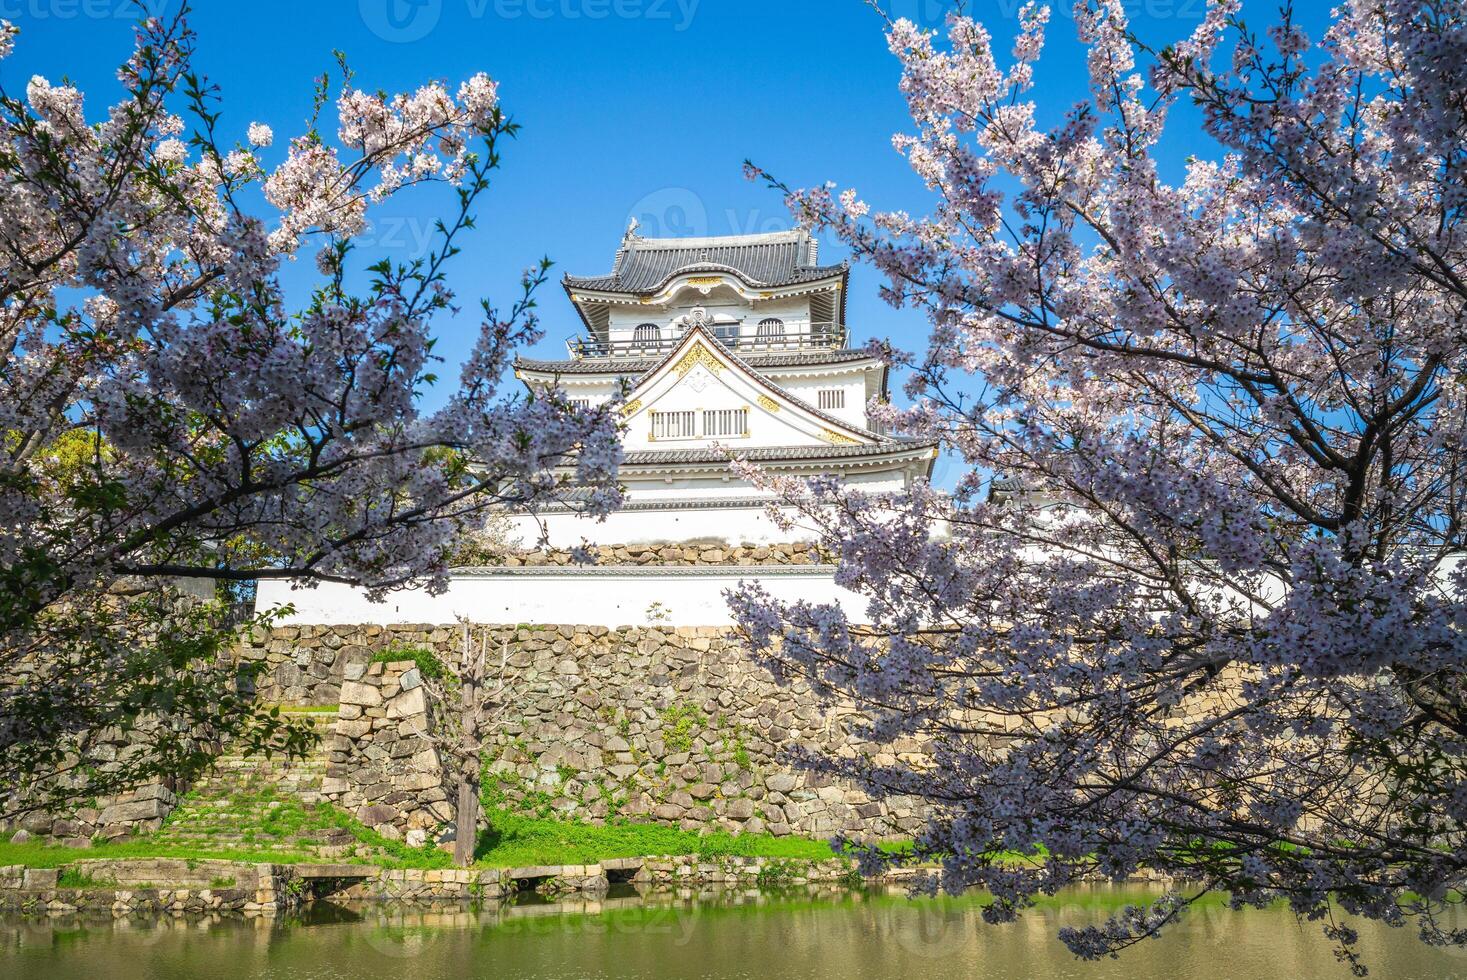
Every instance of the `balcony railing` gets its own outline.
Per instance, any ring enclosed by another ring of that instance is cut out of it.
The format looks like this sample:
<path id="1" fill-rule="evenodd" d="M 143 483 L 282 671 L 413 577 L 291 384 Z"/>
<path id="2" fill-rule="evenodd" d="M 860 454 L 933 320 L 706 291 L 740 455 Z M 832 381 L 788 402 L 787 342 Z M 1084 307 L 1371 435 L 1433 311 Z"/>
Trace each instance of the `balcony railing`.
<path id="1" fill-rule="evenodd" d="M 830 322 L 786 322 L 782 332 L 754 333 L 753 327 L 719 326 L 708 328 L 725 346 L 739 353 L 751 353 L 843 348 L 848 340 L 845 324 Z M 668 327 L 659 338 L 603 340 L 583 337 L 569 338 L 566 342 L 571 358 L 634 358 L 663 356 L 681 342 L 684 332 Z"/>

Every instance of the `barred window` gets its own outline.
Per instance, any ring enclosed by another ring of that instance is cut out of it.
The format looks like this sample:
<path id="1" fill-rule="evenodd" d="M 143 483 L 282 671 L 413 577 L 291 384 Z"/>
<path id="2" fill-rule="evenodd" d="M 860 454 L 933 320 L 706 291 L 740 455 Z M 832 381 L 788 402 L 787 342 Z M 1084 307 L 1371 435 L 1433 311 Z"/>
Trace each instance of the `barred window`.
<path id="1" fill-rule="evenodd" d="M 635 327 L 633 333 L 633 341 L 641 343 L 655 342 L 660 340 L 661 335 L 660 326 L 650 323 L 644 323 Z"/>
<path id="2" fill-rule="evenodd" d="M 704 437 L 726 437 L 730 436 L 741 437 L 748 433 L 748 409 L 734 409 L 730 410 L 704 410 Z"/>
<path id="3" fill-rule="evenodd" d="M 845 389 L 823 389 L 818 392 L 818 407 L 823 410 L 840 409 L 844 408 L 845 402 Z"/>
<path id="4" fill-rule="evenodd" d="M 756 330 L 757 336 L 761 338 L 768 338 L 783 337 L 785 333 L 785 324 L 781 319 L 774 317 L 769 317 L 758 322 Z"/>
<path id="5" fill-rule="evenodd" d="M 695 413 L 691 411 L 661 412 L 651 411 L 651 433 L 654 440 L 663 439 L 691 438 L 696 436 L 695 425 Z"/>

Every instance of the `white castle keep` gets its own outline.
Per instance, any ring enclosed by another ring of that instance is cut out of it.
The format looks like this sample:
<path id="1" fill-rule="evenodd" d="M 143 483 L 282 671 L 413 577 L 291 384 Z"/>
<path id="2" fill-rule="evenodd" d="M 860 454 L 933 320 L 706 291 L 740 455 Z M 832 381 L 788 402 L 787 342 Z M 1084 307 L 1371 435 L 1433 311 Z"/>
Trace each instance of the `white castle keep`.
<path id="1" fill-rule="evenodd" d="M 931 475 L 935 444 L 886 434 L 868 420 L 867 403 L 887 395 L 887 367 L 850 343 L 844 317 L 849 279 L 848 264 L 819 265 L 817 243 L 805 230 L 746 236 L 653 239 L 637 236 L 633 226 L 624 238 L 607 275 L 564 277 L 563 284 L 585 331 L 567 342 L 566 360 L 518 359 L 515 374 L 528 386 L 559 385 L 568 397 L 592 404 L 624 395 L 624 507 L 599 524 L 566 510 L 540 513 L 553 547 L 698 543 L 713 547 L 762 546 L 791 539 L 766 516 L 767 495 L 730 471 L 729 453 L 783 475 L 834 475 L 873 494 L 899 490 Z M 480 622 L 580 623 L 612 626 L 647 622 L 649 606 L 679 625 L 721 625 L 729 619 L 723 592 L 741 580 L 757 579 L 776 595 L 841 602 L 858 618 L 862 600 L 837 588 L 828 565 L 600 565 L 588 566 L 540 565 L 459 570 L 445 595 L 408 590 L 375 605 L 350 588 L 327 585 L 295 592 L 283 583 L 261 583 L 259 605 L 292 602 L 297 622 L 451 622 L 460 614 Z M 541 530 L 532 518 L 514 518 L 514 535 L 533 545 Z"/>

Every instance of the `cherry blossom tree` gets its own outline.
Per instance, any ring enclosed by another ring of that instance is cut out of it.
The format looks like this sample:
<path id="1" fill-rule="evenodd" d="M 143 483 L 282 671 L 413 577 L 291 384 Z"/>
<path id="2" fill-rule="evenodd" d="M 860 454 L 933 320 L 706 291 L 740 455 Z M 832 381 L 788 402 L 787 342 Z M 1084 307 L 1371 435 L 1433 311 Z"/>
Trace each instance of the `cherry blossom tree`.
<path id="1" fill-rule="evenodd" d="M 445 273 L 515 126 L 501 111 L 494 82 L 480 73 L 452 90 L 439 81 L 395 97 L 364 91 L 341 60 L 339 80 L 320 79 L 309 125 L 280 147 L 269 126 L 227 122 L 216 91 L 191 66 L 194 38 L 183 14 L 141 22 L 133 54 L 118 72 L 124 96 L 92 122 L 77 88 L 33 77 L 22 94 L 0 89 L 0 438 L 0 784 L 7 787 L 0 814 L 112 790 L 161 774 L 184 778 L 208 762 L 197 735 L 245 736 L 254 748 L 300 749 L 303 734 L 251 702 L 224 653 L 234 634 L 216 608 L 181 605 L 167 586 L 181 579 L 216 583 L 278 578 L 358 584 L 377 596 L 410 583 L 443 588 L 455 539 L 491 511 L 561 500 L 595 516 L 617 505 L 618 438 L 611 409 L 576 410 L 553 390 L 522 397 L 500 387 L 514 350 L 538 337 L 533 297 L 549 263 L 525 272 L 522 293 L 505 309 L 483 304 L 482 324 L 454 388 L 425 410 L 420 401 L 436 383 L 432 322 L 458 310 Z M 353 246 L 378 201 L 432 182 L 455 188 L 457 206 L 437 223 L 433 248 L 420 260 L 359 265 Z M 321 277 L 308 302 L 293 309 L 280 282 L 281 266 L 313 256 Z M 138 734 L 124 761 L 93 754 L 103 731 Z M 0 56 L 10 55 L 18 31 L 0 24 Z"/>
<path id="2" fill-rule="evenodd" d="M 1243 23 L 1236 0 L 1215 0 L 1190 38 L 1154 51 L 1129 29 L 1121 0 L 1081 0 L 1073 20 L 1088 51 L 1089 93 L 1050 128 L 1029 98 L 1050 12 L 1027 4 L 1005 66 L 984 26 L 958 9 L 939 33 L 888 22 L 914 130 L 893 140 L 935 199 L 930 214 L 870 210 L 854 191 L 783 189 L 798 220 L 834 234 L 883 274 L 889 303 L 923 310 L 932 327 L 925 353 L 872 347 L 909 374 L 910 407 L 872 406 L 887 424 L 939 439 L 963 469 L 952 494 L 921 485 L 894 499 L 871 499 L 826 480 L 802 484 L 749 472 L 802 509 L 839 561 L 838 582 L 867 596 L 871 628 L 854 631 L 837 607 L 779 602 L 751 587 L 732 598 L 744 629 L 775 670 L 867 706 L 872 740 L 917 736 L 931 751 L 925 766 L 811 757 L 807 763 L 853 778 L 880 797 L 909 793 L 931 804 L 932 818 L 910 854 L 866 853 L 866 865 L 938 860 L 946 889 L 984 886 L 997 897 L 985 917 L 1000 922 L 1085 874 L 1120 878 L 1147 866 L 1186 879 L 1158 903 L 1061 936 L 1079 956 L 1097 958 L 1161 931 L 1204 893 L 1225 890 L 1236 907 L 1286 900 L 1301 916 L 1321 921 L 1342 956 L 1361 971 L 1345 913 L 1418 928 L 1427 943 L 1467 944 L 1441 917 L 1467 885 L 1467 748 L 1463 442 L 1467 368 L 1467 8 L 1455 1 L 1345 0 L 1319 37 L 1307 36 L 1287 4 L 1262 36 Z M 1175 165 L 1166 149 L 1180 143 L 1196 154 Z"/>

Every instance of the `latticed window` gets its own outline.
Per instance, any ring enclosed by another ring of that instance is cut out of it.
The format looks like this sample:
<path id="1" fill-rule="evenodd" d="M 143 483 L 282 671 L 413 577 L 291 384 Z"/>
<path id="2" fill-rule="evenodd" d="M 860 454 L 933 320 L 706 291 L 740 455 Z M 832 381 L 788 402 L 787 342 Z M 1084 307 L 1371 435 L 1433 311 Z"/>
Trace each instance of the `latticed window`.
<path id="1" fill-rule="evenodd" d="M 651 433 L 654 440 L 686 438 L 696 437 L 695 424 L 695 413 L 691 411 L 659 412 L 651 411 Z"/>
<path id="2" fill-rule="evenodd" d="M 823 389 L 818 392 L 818 407 L 823 410 L 842 409 L 845 405 L 845 389 Z"/>
<path id="3" fill-rule="evenodd" d="M 634 327 L 633 338 L 634 342 L 645 343 L 652 343 L 660 340 L 661 336 L 660 326 L 650 323 L 644 323 Z"/>
<path id="4" fill-rule="evenodd" d="M 769 317 L 758 322 L 756 332 L 758 337 L 765 338 L 783 337 L 785 333 L 785 324 L 780 318 Z"/>
<path id="5" fill-rule="evenodd" d="M 704 437 L 742 437 L 748 433 L 748 409 L 731 409 L 727 410 L 704 410 Z"/>

